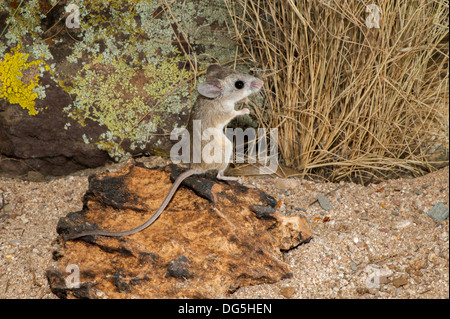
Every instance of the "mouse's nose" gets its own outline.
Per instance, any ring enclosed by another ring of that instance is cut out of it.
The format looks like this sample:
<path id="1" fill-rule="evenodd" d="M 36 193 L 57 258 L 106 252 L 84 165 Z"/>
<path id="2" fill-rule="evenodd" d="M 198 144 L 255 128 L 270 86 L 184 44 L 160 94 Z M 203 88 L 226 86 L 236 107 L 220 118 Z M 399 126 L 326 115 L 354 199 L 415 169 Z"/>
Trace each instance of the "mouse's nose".
<path id="1" fill-rule="evenodd" d="M 253 80 L 250 85 L 253 90 L 258 90 L 263 86 L 264 82 L 262 80 L 258 79 L 254 80 Z"/>

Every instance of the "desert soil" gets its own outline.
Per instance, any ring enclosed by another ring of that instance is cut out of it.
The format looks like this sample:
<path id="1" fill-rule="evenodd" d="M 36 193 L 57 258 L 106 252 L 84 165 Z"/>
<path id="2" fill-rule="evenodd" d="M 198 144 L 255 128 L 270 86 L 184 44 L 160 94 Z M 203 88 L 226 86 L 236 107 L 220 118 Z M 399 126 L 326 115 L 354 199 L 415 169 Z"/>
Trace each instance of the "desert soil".
<path id="1" fill-rule="evenodd" d="M 449 167 L 418 178 L 403 178 L 366 186 L 342 182 L 338 184 L 311 181 L 298 178 L 256 177 L 244 177 L 243 184 L 262 189 L 281 201 L 281 210 L 288 214 L 304 214 L 313 228 L 313 238 L 310 242 L 284 253 L 282 258 L 292 269 L 293 277 L 276 283 L 241 288 L 228 297 L 233 298 L 449 298 L 449 220 L 437 221 L 428 216 L 428 212 L 438 203 L 449 206 Z M 57 298 L 51 292 L 44 272 L 54 265 L 52 253 L 56 247 L 56 226 L 59 218 L 70 212 L 82 210 L 82 197 L 88 187 L 88 176 L 107 170 L 116 170 L 125 164 L 115 164 L 107 167 L 79 172 L 69 176 L 38 181 L 42 176 L 29 175 L 28 180 L 0 177 L 0 298 Z M 318 193 L 325 196 L 334 209 L 326 210 L 315 200 Z M 147 166 L 164 165 L 166 161 L 159 158 L 143 159 Z"/>

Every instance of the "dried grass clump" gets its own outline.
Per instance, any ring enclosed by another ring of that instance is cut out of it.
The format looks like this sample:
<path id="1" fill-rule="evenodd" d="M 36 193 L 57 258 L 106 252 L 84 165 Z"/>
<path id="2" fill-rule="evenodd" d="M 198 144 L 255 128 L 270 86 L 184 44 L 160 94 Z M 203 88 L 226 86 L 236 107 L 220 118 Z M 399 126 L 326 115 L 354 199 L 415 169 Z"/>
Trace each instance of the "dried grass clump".
<path id="1" fill-rule="evenodd" d="M 448 163 L 448 159 L 437 159 L 430 150 L 436 143 L 448 153 L 448 8 L 448 1 L 418 0 L 414 1 L 302 0 L 225 0 L 233 21 L 233 26 L 239 46 L 250 62 L 258 64 L 266 81 L 265 92 L 265 104 L 258 118 L 261 125 L 267 128 L 278 128 L 280 156 L 286 165 L 296 168 L 304 174 L 318 175 L 332 181 L 347 179 L 365 183 L 408 172 L 418 175 L 431 171 L 436 165 Z M 368 28 L 366 6 L 370 3 L 376 3 L 381 11 L 379 28 Z"/>

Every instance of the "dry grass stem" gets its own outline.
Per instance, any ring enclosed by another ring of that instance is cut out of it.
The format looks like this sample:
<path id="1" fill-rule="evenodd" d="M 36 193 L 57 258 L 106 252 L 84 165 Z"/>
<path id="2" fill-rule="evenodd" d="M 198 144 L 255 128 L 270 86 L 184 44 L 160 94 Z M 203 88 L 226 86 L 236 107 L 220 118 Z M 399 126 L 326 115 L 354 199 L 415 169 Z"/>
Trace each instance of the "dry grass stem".
<path id="1" fill-rule="evenodd" d="M 371 22 L 365 2 L 356 0 L 323 1 L 293 0 L 272 1 L 225 0 L 233 21 L 232 28 L 241 50 L 252 64 L 257 64 L 265 73 L 265 103 L 257 114 L 260 125 L 266 128 L 278 128 L 280 157 L 285 164 L 301 171 L 303 175 L 311 174 L 323 176 L 332 181 L 347 179 L 365 183 L 407 172 L 420 175 L 448 162 L 448 158 L 437 157 L 434 149 L 439 145 L 441 153 L 448 154 L 448 10 L 448 1 L 375 1 L 379 9 L 379 28 L 369 28 Z"/>

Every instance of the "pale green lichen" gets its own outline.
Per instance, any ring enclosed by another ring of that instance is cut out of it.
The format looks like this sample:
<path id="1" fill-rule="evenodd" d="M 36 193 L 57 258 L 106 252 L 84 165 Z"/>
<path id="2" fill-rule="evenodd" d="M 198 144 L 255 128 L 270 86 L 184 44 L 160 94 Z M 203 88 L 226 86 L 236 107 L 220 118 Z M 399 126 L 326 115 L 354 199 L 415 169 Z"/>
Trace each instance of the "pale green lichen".
<path id="1" fill-rule="evenodd" d="M 84 143 L 86 144 L 90 144 L 90 139 L 84 134 L 83 133 L 82 138 Z"/>
<path id="2" fill-rule="evenodd" d="M 148 66 L 144 68 L 144 75 L 149 79 L 163 79 L 153 81 L 153 85 L 145 84 L 141 93 L 134 84 L 142 74 L 137 74 L 136 70 L 119 58 L 114 59 L 111 64 L 103 62 L 102 53 L 90 63 L 84 66 L 77 74 L 73 82 L 78 84 L 70 92 L 75 95 L 74 104 L 78 112 L 70 112 L 71 117 L 82 122 L 86 119 L 94 120 L 108 129 L 107 133 L 99 136 L 100 141 L 96 144 L 102 149 L 109 152 L 111 156 L 117 156 L 116 152 L 122 152 L 121 148 L 114 146 L 126 137 L 136 143 L 145 143 L 148 133 L 155 132 L 158 126 L 162 121 L 159 115 L 153 116 L 151 122 L 143 124 L 138 128 L 131 130 L 138 119 L 148 112 L 148 107 L 144 100 L 145 95 L 155 101 L 167 94 L 169 89 L 179 81 L 185 79 L 190 76 L 190 72 L 179 70 L 176 65 L 180 58 L 172 58 L 168 61 L 164 61 L 158 66 Z M 161 103 L 159 111 L 164 111 L 165 104 Z M 180 111 L 174 108 L 173 112 Z M 170 100 L 174 101 L 175 97 Z"/>
<path id="3" fill-rule="evenodd" d="M 34 36 L 38 36 L 42 31 L 40 27 L 40 22 L 39 3 L 36 1 L 29 1 L 25 2 L 21 2 L 20 6 L 16 8 L 13 8 L 6 3 L 2 9 L 10 13 L 10 14 L 6 22 L 6 29 L 7 31 L 4 36 L 7 40 L 6 44 L 9 48 L 19 44 L 21 38 L 29 33 Z M 4 32 L 1 29 L 0 32 Z"/>
<path id="4" fill-rule="evenodd" d="M 182 82 L 191 76 L 191 72 L 184 70 L 180 70 L 178 66 L 178 62 L 183 62 L 183 59 L 177 49 L 174 49 L 174 53 L 178 56 L 164 60 L 158 65 L 148 64 L 144 66 L 144 73 L 148 79 L 159 79 L 155 81 L 150 81 L 144 85 L 144 89 L 152 98 L 160 98 L 168 94 L 176 84 Z M 179 103 L 176 105 L 172 105 L 172 108 L 168 108 L 167 111 L 173 114 L 179 113 L 184 106 Z M 185 90 L 180 93 L 180 97 L 189 97 L 189 92 L 185 84 Z"/>
<path id="5" fill-rule="evenodd" d="M 98 136 L 83 136 L 84 143 L 94 143 L 116 158 L 125 155 L 120 145 L 124 139 L 129 139 L 130 150 L 148 150 L 148 142 L 154 133 L 167 133 L 167 119 L 173 122 L 176 117 L 186 112 L 196 96 L 190 82 L 182 83 L 193 75 L 185 65 L 187 60 L 198 61 L 200 66 L 205 67 L 211 62 L 229 60 L 234 57 L 235 47 L 227 34 L 213 31 L 211 25 L 222 25 L 226 30 L 227 12 L 222 1 L 212 4 L 209 0 L 164 2 L 149 0 L 93 0 L 87 1 L 81 0 L 76 2 L 80 12 L 80 29 L 73 36 L 80 41 L 71 41 L 62 33 L 51 38 L 53 45 L 71 43 L 69 55 L 58 65 L 50 65 L 54 80 L 72 97 L 73 103 L 63 109 L 66 115 L 84 126 L 90 119 L 106 129 L 106 133 Z M 48 45 L 44 40 L 38 1 L 23 2 L 15 17 L 10 5 L 1 2 L 0 9 L 10 13 L 4 38 L 6 43 L 0 43 L 0 54 L 17 44 L 25 36 L 31 36 L 33 43 L 23 49 L 34 59 L 54 60 Z M 187 37 L 193 49 L 187 53 L 181 50 L 172 26 L 178 33 L 182 30 Z M 37 85 L 33 92 L 40 98 L 45 98 L 45 87 Z M 67 65 L 73 64 L 69 72 L 58 72 L 61 65 Z M 194 56 L 197 46 L 204 46 L 205 54 Z M 154 138 L 153 152 L 161 144 L 161 140 Z M 194 15 L 205 19 L 200 27 Z M 175 86 L 179 86 L 177 91 L 166 96 Z M 59 4 L 58 0 L 50 0 L 51 6 Z M 160 10 L 169 3 L 171 10 Z M 163 96 L 164 101 L 153 107 Z M 213 46 L 206 44 L 209 40 Z"/>

